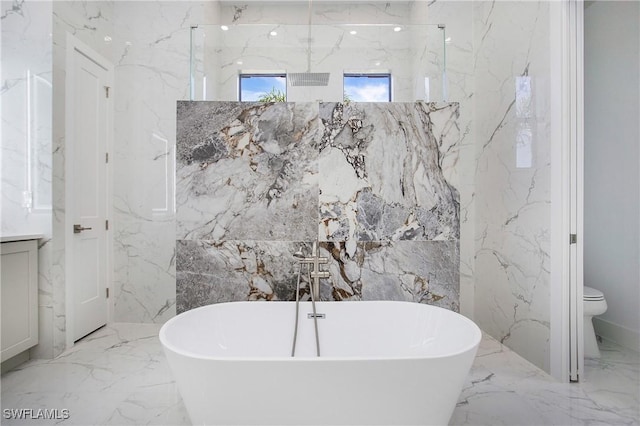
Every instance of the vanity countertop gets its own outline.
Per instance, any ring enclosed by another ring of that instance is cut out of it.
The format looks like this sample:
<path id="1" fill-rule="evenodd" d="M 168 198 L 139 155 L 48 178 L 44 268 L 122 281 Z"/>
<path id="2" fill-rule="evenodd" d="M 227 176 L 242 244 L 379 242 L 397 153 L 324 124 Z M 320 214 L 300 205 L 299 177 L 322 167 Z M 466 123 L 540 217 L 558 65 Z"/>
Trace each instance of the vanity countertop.
<path id="1" fill-rule="evenodd" d="M 32 240 L 44 238 L 44 234 L 16 234 L 14 235 L 6 235 L 0 236 L 0 243 L 11 242 L 30 240 Z"/>

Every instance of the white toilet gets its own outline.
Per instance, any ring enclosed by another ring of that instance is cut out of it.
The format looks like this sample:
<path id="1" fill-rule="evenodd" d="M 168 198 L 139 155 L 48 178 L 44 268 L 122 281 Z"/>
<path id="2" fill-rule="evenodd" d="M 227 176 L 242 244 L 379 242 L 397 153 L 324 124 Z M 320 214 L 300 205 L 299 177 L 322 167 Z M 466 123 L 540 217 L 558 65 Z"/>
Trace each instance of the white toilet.
<path id="1" fill-rule="evenodd" d="M 593 316 L 600 315 L 606 312 L 607 308 L 607 304 L 602 292 L 596 289 L 590 287 L 584 286 L 583 301 L 584 329 L 584 356 L 588 358 L 599 358 L 600 354 L 592 321 Z"/>

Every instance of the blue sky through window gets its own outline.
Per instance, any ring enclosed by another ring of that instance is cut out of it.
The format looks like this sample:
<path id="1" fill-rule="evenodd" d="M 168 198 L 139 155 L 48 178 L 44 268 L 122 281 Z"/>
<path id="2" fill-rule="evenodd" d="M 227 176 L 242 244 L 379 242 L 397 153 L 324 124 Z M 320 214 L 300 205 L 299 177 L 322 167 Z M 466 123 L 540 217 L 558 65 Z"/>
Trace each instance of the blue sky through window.
<path id="1" fill-rule="evenodd" d="M 390 74 L 344 74 L 344 92 L 350 101 L 359 102 L 391 102 Z"/>
<path id="2" fill-rule="evenodd" d="M 272 74 L 268 75 L 242 74 L 240 76 L 240 101 L 256 101 L 263 95 L 272 91 L 274 88 L 279 91 L 286 94 L 286 79 L 285 75 L 276 75 Z"/>

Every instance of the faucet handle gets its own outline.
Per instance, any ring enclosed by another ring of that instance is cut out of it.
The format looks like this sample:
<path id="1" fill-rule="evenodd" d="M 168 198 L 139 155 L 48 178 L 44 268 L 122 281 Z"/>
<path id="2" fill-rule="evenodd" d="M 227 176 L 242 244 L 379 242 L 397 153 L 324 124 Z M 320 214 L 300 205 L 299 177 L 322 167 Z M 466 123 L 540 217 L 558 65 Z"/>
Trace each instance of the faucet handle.
<path id="1" fill-rule="evenodd" d="M 312 271 L 310 274 L 311 278 L 330 278 L 331 276 L 329 271 Z"/>

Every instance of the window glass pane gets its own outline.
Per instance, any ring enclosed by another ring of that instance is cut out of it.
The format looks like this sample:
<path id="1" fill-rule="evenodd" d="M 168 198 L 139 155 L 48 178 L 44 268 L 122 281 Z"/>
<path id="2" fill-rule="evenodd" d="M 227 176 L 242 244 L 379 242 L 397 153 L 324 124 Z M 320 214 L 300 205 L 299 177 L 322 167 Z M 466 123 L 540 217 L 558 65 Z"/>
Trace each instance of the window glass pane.
<path id="1" fill-rule="evenodd" d="M 391 78 L 390 74 L 344 74 L 344 89 L 345 101 L 364 102 L 391 102 Z"/>
<path id="2" fill-rule="evenodd" d="M 267 96 L 269 100 L 276 100 L 284 101 L 286 98 L 286 75 L 263 74 L 240 74 L 240 92 L 239 101 L 258 101 Z"/>

